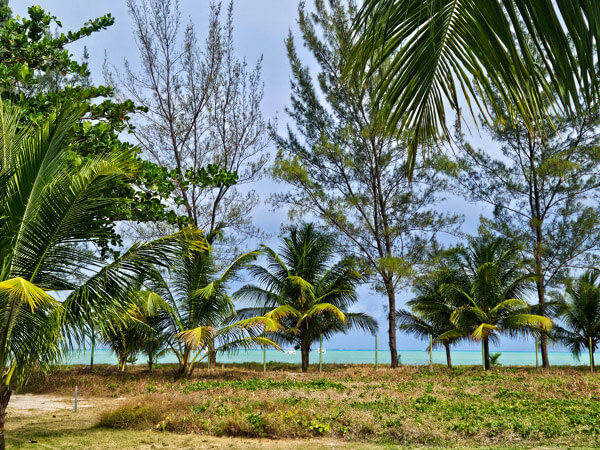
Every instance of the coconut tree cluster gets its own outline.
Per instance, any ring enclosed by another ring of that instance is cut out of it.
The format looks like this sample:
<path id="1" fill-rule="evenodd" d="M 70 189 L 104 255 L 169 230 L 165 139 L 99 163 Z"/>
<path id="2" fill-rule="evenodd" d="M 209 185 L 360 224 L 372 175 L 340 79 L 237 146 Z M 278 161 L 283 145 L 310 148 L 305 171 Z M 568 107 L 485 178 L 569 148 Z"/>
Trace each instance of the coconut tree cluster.
<path id="1" fill-rule="evenodd" d="M 448 368 L 452 368 L 451 345 L 464 340 L 481 342 L 485 370 L 489 370 L 493 363 L 494 355 L 490 354 L 490 343 L 497 344 L 501 335 L 521 337 L 530 336 L 538 339 L 544 334 L 552 343 L 564 345 L 579 359 L 583 350 L 589 354 L 589 362 L 592 372 L 595 366 L 594 353 L 600 341 L 600 272 L 594 269 L 586 271 L 578 277 L 566 279 L 566 289 L 553 292 L 553 299 L 548 302 L 546 314 L 541 314 L 539 305 L 530 303 L 531 294 L 535 289 L 536 275 L 529 272 L 517 248 L 511 247 L 511 243 L 500 238 L 488 237 L 473 238 L 469 246 L 459 247 L 441 252 L 433 269 L 416 279 L 413 290 L 416 295 L 407 302 L 408 309 L 400 309 L 397 314 L 398 329 L 422 339 L 430 339 L 433 346 L 445 348 Z"/>
<path id="2" fill-rule="evenodd" d="M 420 337 L 432 336 L 434 344 L 445 346 L 448 366 L 451 368 L 450 345 L 462 339 L 481 341 L 485 370 L 490 370 L 490 342 L 497 342 L 500 335 L 505 334 L 510 335 L 537 334 L 550 331 L 553 324 L 551 319 L 535 313 L 533 307 L 527 303 L 527 296 L 536 277 L 523 270 L 523 263 L 516 249 L 508 247 L 502 239 L 479 238 L 472 240 L 470 246 L 456 249 L 450 256 L 445 257 L 441 267 L 416 284 L 417 296 L 407 303 L 412 309 L 399 311 L 398 318 L 399 328 Z"/>
<path id="3" fill-rule="evenodd" d="M 279 251 L 264 246 L 263 251 L 266 257 L 266 265 L 253 265 L 250 269 L 251 274 L 258 284 L 245 286 L 236 292 L 236 297 L 254 302 L 255 306 L 238 311 L 242 317 L 266 315 L 280 322 L 283 328 L 269 334 L 276 342 L 293 345 L 301 351 L 302 371 L 308 371 L 310 346 L 323 337 L 328 338 L 339 332 L 346 332 L 352 329 L 358 329 L 374 334 L 377 330 L 377 323 L 372 317 L 364 313 L 348 312 L 349 307 L 358 301 L 356 289 L 362 277 L 353 258 L 346 258 L 336 261 L 336 245 L 332 236 L 316 229 L 311 223 L 300 226 L 292 226 L 288 228 Z"/>

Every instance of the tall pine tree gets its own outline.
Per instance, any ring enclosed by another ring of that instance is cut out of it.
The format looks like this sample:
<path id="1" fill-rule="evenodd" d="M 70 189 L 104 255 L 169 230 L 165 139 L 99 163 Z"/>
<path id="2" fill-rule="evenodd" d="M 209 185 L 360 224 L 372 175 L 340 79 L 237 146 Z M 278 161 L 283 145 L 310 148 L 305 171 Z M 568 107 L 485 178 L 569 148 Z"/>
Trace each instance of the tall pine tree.
<path id="1" fill-rule="evenodd" d="M 342 83 L 342 73 L 350 51 L 353 17 L 356 12 L 356 3 L 337 0 L 316 0 L 314 12 L 309 12 L 302 2 L 299 7 L 299 24 L 303 43 L 318 63 L 318 73 L 314 76 L 298 54 L 291 32 L 286 45 L 292 73 L 291 84 L 291 105 L 287 112 L 295 125 L 288 127 L 287 135 L 277 137 L 279 151 L 273 171 L 275 178 L 291 184 L 293 190 L 274 196 L 274 203 L 292 205 L 291 214 L 307 214 L 317 216 L 339 234 L 347 250 L 359 258 L 374 287 L 387 297 L 389 343 L 392 368 L 398 365 L 396 341 L 396 295 L 422 258 L 435 233 L 451 229 L 458 218 L 437 213 L 432 207 L 441 200 L 438 193 L 443 190 L 443 183 L 433 170 L 422 165 L 415 170 L 412 182 L 406 175 L 407 149 L 405 143 L 384 133 L 384 119 L 386 111 L 370 96 L 377 81 L 376 76 L 364 85 Z"/>

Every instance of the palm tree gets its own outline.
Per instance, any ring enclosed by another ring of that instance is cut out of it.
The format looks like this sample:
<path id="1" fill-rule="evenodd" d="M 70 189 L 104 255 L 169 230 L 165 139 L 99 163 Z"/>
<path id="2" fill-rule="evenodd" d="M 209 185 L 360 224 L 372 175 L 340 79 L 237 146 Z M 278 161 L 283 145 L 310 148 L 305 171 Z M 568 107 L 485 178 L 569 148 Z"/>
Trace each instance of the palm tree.
<path id="1" fill-rule="evenodd" d="M 111 324 L 102 328 L 102 342 L 106 345 L 117 355 L 119 369 L 125 372 L 127 363 L 136 360 L 138 353 L 145 353 L 148 358 L 148 370 L 152 372 L 152 367 L 156 360 L 165 350 L 166 340 L 160 329 L 160 324 L 162 323 L 163 311 L 168 309 L 161 297 L 151 291 L 142 289 L 143 285 L 138 285 L 134 290 L 134 285 L 129 293 L 130 301 L 130 310 L 127 316 L 114 316 Z"/>
<path id="2" fill-rule="evenodd" d="M 559 298 L 559 314 L 566 327 L 555 327 L 555 334 L 571 351 L 578 359 L 582 349 L 587 348 L 590 355 L 590 363 L 592 371 L 594 367 L 594 358 L 593 353 L 597 348 L 600 338 L 600 275 L 595 271 L 586 271 L 576 281 L 567 287 L 564 297 Z"/>
<path id="3" fill-rule="evenodd" d="M 465 332 L 455 333 L 456 327 L 451 320 L 452 315 L 459 305 L 454 302 L 456 296 L 449 295 L 442 288 L 446 283 L 451 282 L 451 274 L 447 267 L 443 267 L 417 281 L 414 287 L 417 296 L 406 303 L 411 311 L 402 309 L 397 312 L 397 323 L 399 329 L 423 339 L 433 338 L 433 346 L 442 345 L 446 351 L 447 367 L 452 368 L 450 345 L 464 338 Z"/>
<path id="4" fill-rule="evenodd" d="M 217 352 L 235 351 L 240 348 L 250 348 L 260 346 L 275 346 L 270 340 L 256 335 L 255 324 L 264 328 L 264 324 L 234 323 L 230 320 L 235 314 L 235 308 L 231 299 L 227 292 L 228 284 L 237 273 L 257 257 L 258 251 L 249 252 L 240 256 L 220 274 L 213 249 L 210 245 L 218 235 L 218 230 L 207 237 L 209 248 L 182 254 L 173 261 L 173 272 L 168 280 L 163 279 L 159 284 L 151 285 L 152 290 L 162 297 L 167 307 L 163 308 L 163 319 L 159 328 L 163 330 L 170 347 L 178 358 L 180 376 L 190 376 L 196 363 L 207 355 L 211 369 L 215 367 Z"/>
<path id="5" fill-rule="evenodd" d="M 482 340 L 486 370 L 490 370 L 489 340 L 497 340 L 500 333 L 515 335 L 531 332 L 539 332 L 549 330 L 552 326 L 552 321 L 544 316 L 531 314 L 531 308 L 523 298 L 530 290 L 534 276 L 524 273 L 522 261 L 518 257 L 517 250 L 513 248 L 506 249 L 505 242 L 501 239 L 488 240 L 480 238 L 472 241 L 469 247 L 457 253 L 454 262 L 452 280 L 443 286 L 443 290 L 449 295 L 457 296 L 455 302 L 462 305 L 456 308 L 450 318 L 456 329 L 442 334 L 438 339 L 445 339 L 459 337 L 467 331 L 474 340 Z"/>
<path id="6" fill-rule="evenodd" d="M 153 265 L 164 265 L 173 255 L 196 242 L 197 232 L 181 233 L 149 243 L 134 245 L 119 258 L 108 264 L 87 247 L 106 238 L 103 219 L 122 203 L 121 199 L 107 197 L 108 187 L 118 180 L 126 182 L 134 173 L 129 155 L 118 153 L 87 157 L 83 162 L 64 145 L 64 137 L 81 114 L 77 111 L 58 112 L 37 126 L 22 126 L 21 109 L 0 101 L 0 241 L 0 370 L 2 377 L 0 388 L 0 449 L 4 448 L 4 422 L 12 386 L 21 384 L 34 369 L 44 370 L 60 361 L 63 352 L 75 342 L 84 340 L 90 325 L 107 326 L 111 317 L 127 315 L 129 284 Z M 57 301 L 49 292 L 72 291 L 64 302 Z"/>
<path id="7" fill-rule="evenodd" d="M 238 311 L 240 317 L 259 316 L 270 318 L 281 323 L 285 329 L 270 334 L 276 342 L 295 344 L 301 351 L 302 371 L 307 372 L 309 363 L 309 355 L 311 344 L 323 337 L 328 338 L 339 332 L 346 332 L 352 328 L 358 328 L 374 334 L 377 330 L 377 324 L 373 318 L 363 313 L 348 313 L 347 308 L 357 302 L 356 287 L 362 277 L 356 270 L 355 262 L 349 258 L 344 258 L 337 262 L 333 262 L 335 257 L 335 243 L 331 236 L 319 231 L 311 224 L 287 227 L 279 253 L 264 245 L 263 250 L 267 260 L 266 267 L 254 265 L 250 268 L 251 275 L 258 281 L 259 285 L 246 285 L 236 292 L 235 297 L 253 302 L 257 306 Z"/>
<path id="8" fill-rule="evenodd" d="M 137 294 L 142 297 L 138 309 L 142 322 L 145 326 L 142 337 L 141 353 L 145 354 L 147 358 L 148 371 L 152 372 L 154 366 L 158 359 L 168 351 L 168 345 L 167 338 L 162 331 L 160 327 L 163 322 L 163 311 L 168 308 L 162 299 L 156 293 L 149 291 L 142 291 Z"/>
<path id="9" fill-rule="evenodd" d="M 553 105 L 571 115 L 580 114 L 598 98 L 600 85 L 596 68 L 600 35 L 600 10 L 589 2 L 567 1 L 541 2 L 534 0 L 365 0 L 355 21 L 356 42 L 347 71 L 355 76 L 367 76 L 377 72 L 381 79 L 374 96 L 389 106 L 388 127 L 390 131 L 410 134 L 410 162 L 414 165 L 418 145 L 430 146 L 437 141 L 452 138 L 447 123 L 447 104 L 460 115 L 459 99 L 464 95 L 472 117 L 479 111 L 488 119 L 489 115 L 479 98 L 479 94 L 494 107 L 498 103 L 493 91 L 498 91 L 502 102 L 506 104 L 513 119 L 521 119 L 532 134 L 544 136 L 543 123 L 549 116 L 547 105 Z"/>

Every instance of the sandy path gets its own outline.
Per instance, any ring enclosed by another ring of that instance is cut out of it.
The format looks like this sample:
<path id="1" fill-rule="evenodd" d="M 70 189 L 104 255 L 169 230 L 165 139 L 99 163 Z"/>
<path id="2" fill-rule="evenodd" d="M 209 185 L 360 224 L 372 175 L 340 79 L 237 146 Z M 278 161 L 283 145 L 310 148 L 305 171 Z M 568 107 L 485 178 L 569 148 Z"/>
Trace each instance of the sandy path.
<path id="1" fill-rule="evenodd" d="M 74 398 L 66 398 L 53 395 L 39 394 L 12 394 L 8 407 L 8 412 L 23 413 L 47 412 L 65 410 L 73 410 L 74 406 Z M 78 409 L 114 404 L 114 402 L 123 399 L 89 398 L 78 398 Z"/>

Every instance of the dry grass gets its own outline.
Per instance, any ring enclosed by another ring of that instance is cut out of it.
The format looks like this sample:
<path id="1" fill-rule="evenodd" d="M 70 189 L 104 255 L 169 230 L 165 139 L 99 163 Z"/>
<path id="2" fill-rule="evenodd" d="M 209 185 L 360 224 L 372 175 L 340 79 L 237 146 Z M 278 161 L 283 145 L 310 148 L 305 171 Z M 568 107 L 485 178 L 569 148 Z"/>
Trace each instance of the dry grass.
<path id="1" fill-rule="evenodd" d="M 171 366 L 149 374 L 139 367 L 122 374 L 105 365 L 92 374 L 85 367 L 58 370 L 46 376 L 32 379 L 26 388 L 26 392 L 70 394 L 76 384 L 82 397 L 127 397 L 114 410 L 106 412 L 100 419 L 101 426 L 114 429 L 163 431 L 181 434 L 196 433 L 206 435 L 263 438 L 306 438 L 325 437 L 351 442 L 446 446 L 508 445 L 595 446 L 600 434 L 600 376 L 590 374 L 583 368 L 554 368 L 548 371 L 538 371 L 528 368 L 501 368 L 485 374 L 476 367 L 449 370 L 437 366 L 432 372 L 425 368 L 405 366 L 397 370 L 381 369 L 377 371 L 367 366 L 327 366 L 324 372 L 297 373 L 284 366 L 263 374 L 256 365 L 213 370 L 199 369 L 191 379 L 177 379 Z M 141 376 L 143 392 L 138 391 Z"/>

